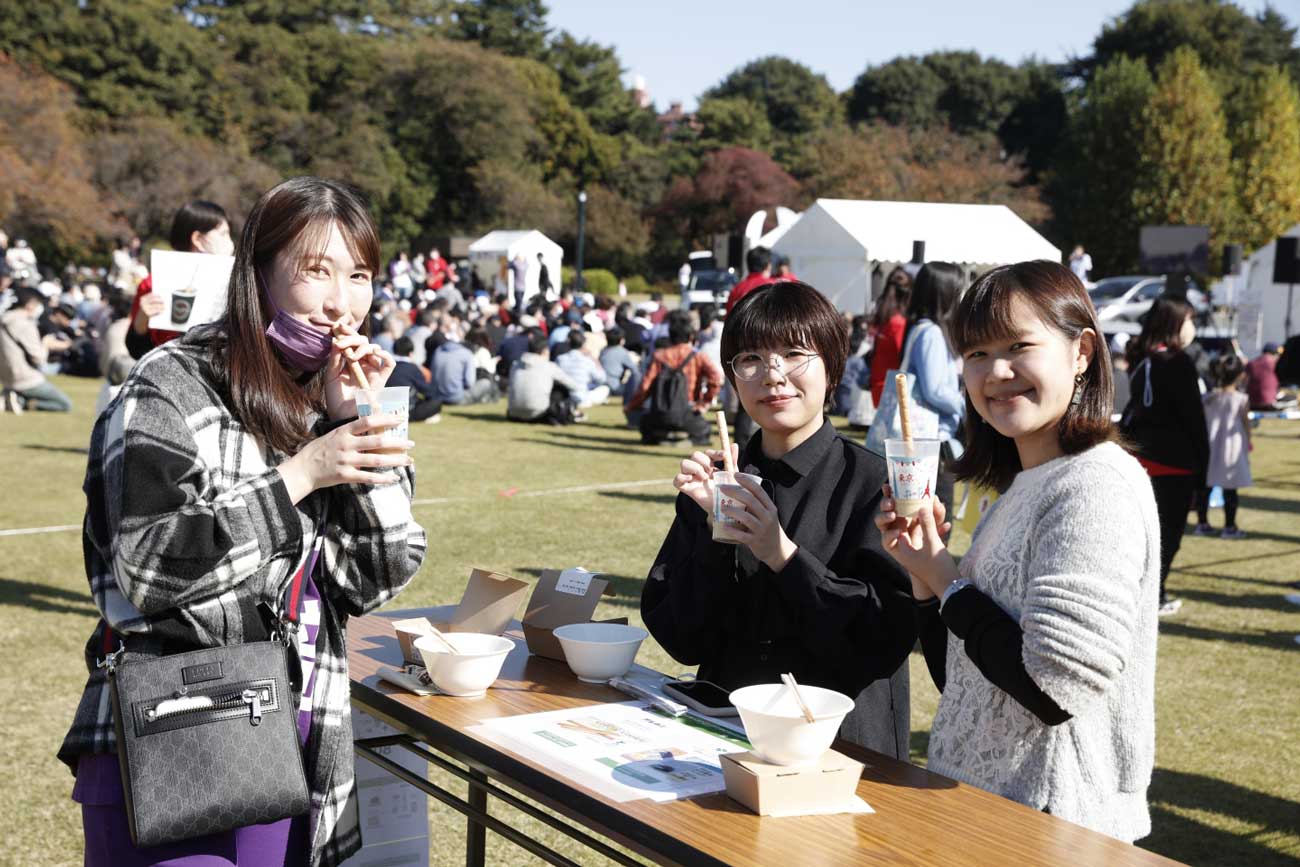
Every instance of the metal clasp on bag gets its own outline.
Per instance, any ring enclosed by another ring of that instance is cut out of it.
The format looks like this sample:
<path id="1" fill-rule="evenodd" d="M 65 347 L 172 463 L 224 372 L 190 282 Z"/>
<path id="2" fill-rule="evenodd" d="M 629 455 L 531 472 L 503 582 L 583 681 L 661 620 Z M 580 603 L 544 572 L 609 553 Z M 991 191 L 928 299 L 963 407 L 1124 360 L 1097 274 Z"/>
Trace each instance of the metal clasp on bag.
<path id="1" fill-rule="evenodd" d="M 125 647 L 123 642 L 119 641 L 119 646 L 117 650 L 96 661 L 96 668 L 106 670 L 107 675 L 111 677 L 115 675 L 118 658 L 125 652 Z"/>

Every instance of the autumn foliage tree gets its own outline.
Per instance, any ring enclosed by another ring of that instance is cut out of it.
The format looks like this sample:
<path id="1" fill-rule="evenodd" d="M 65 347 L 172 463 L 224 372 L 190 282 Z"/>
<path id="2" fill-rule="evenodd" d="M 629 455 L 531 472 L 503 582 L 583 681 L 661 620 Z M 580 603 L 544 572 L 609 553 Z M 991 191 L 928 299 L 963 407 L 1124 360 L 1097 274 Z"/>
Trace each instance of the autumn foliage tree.
<path id="1" fill-rule="evenodd" d="M 1142 114 L 1143 130 L 1132 202 L 1137 217 L 1142 225 L 1209 225 L 1212 249 L 1233 239 L 1237 216 L 1231 154 L 1219 92 L 1193 50 L 1185 47 L 1174 50 L 1158 69 L 1154 88 Z"/>
<path id="2" fill-rule="evenodd" d="M 698 173 L 693 177 L 679 177 L 675 179 L 654 211 L 658 218 L 671 224 L 681 236 L 696 242 L 712 234 L 732 231 L 758 209 L 797 204 L 800 199 L 800 184 L 767 154 L 745 148 L 733 147 L 716 151 L 705 158 Z"/>
<path id="3" fill-rule="evenodd" d="M 1241 112 L 1243 120 L 1232 129 L 1232 136 L 1239 183 L 1239 204 L 1241 216 L 1240 238 L 1249 250 L 1258 249 L 1300 221 L 1300 96 L 1284 72 L 1279 67 L 1266 67 L 1259 73 L 1245 90 Z"/>
<path id="4" fill-rule="evenodd" d="M 25 68 L 0 54 L 0 179 L 0 221 L 13 237 L 26 236 L 43 259 L 52 254 L 73 255 L 88 253 L 94 245 L 126 227 L 115 219 L 93 182 L 86 135 L 78 126 L 78 112 L 71 89 L 46 74 Z"/>

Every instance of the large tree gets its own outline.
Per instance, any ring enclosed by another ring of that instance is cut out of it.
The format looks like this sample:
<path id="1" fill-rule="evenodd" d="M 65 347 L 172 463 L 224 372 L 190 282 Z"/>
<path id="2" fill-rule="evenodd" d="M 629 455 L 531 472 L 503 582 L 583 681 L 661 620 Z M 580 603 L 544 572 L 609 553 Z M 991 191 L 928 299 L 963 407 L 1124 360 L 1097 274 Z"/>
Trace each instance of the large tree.
<path id="1" fill-rule="evenodd" d="M 483 47 L 514 56 L 543 59 L 546 51 L 546 42 L 549 31 L 546 21 L 548 10 L 543 0 L 461 0 L 452 7 L 454 22 L 448 33 L 454 37 L 478 42 Z"/>
<path id="2" fill-rule="evenodd" d="M 1211 231 L 1211 249 L 1232 240 L 1237 216 L 1230 149 L 1220 94 L 1192 48 L 1182 46 L 1171 53 L 1159 66 L 1154 89 L 1142 114 L 1143 133 L 1138 152 L 1140 158 L 1131 201 L 1141 224 L 1208 225 Z"/>
<path id="3" fill-rule="evenodd" d="M 705 157 L 699 171 L 692 177 L 676 177 L 654 212 L 655 216 L 672 227 L 678 238 L 694 242 L 705 240 L 712 234 L 737 231 L 755 210 L 779 205 L 796 206 L 800 201 L 799 183 L 766 154 L 745 148 L 734 147 L 717 151 Z"/>
<path id="4" fill-rule="evenodd" d="M 1279 67 L 1264 67 L 1245 90 L 1240 122 L 1232 127 L 1232 137 L 1239 181 L 1240 212 L 1242 217 L 1240 239 L 1249 250 L 1258 249 L 1300 221 L 1300 100 L 1295 87 Z"/>
<path id="5" fill-rule="evenodd" d="M 558 74 L 561 88 L 571 103 L 585 114 L 593 129 L 603 134 L 616 135 L 627 133 L 645 142 L 653 142 L 659 134 L 652 110 L 640 108 L 631 92 L 623 85 L 622 76 L 624 71 L 613 47 L 601 45 L 593 41 L 580 39 L 563 30 L 550 41 L 545 60 Z"/>
<path id="6" fill-rule="evenodd" d="M 87 145 L 71 90 L 43 72 L 22 69 L 17 63 L 0 54 L 0 178 L 0 221 L 14 237 L 26 236 L 43 260 L 56 253 L 85 255 L 114 232 L 125 230 L 92 182 Z"/>
<path id="7" fill-rule="evenodd" d="M 722 98 L 741 98 L 762 107 L 773 130 L 785 136 L 801 136 L 839 122 L 843 118 L 840 100 L 823 75 L 815 73 L 805 65 L 784 57 L 770 56 L 753 61 L 734 71 L 703 95 L 703 99 Z"/>
<path id="8" fill-rule="evenodd" d="M 1082 95 L 1079 109 L 1072 115 L 1049 190 L 1061 239 L 1069 244 L 1085 244 L 1094 260 L 1094 274 L 1107 275 L 1131 272 L 1137 268 L 1140 221 L 1132 205 L 1133 188 L 1139 171 L 1140 152 L 1145 128 L 1142 116 L 1152 95 L 1153 79 L 1144 62 L 1121 56 L 1098 70 Z"/>

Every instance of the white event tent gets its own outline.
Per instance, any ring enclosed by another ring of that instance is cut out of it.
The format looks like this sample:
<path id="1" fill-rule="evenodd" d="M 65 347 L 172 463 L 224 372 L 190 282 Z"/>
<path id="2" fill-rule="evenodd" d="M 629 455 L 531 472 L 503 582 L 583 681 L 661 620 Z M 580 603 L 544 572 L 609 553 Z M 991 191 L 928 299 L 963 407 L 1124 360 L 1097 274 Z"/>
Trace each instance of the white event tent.
<path id="1" fill-rule="evenodd" d="M 1032 259 L 1061 260 L 1061 252 L 1006 206 L 832 199 L 819 199 L 773 244 L 773 253 L 789 259 L 794 275 L 825 293 L 841 310 L 857 313 L 866 311 L 871 302 L 872 270 L 877 262 L 907 262 L 912 256 L 913 241 L 924 241 L 927 261 L 946 261 L 965 266 L 990 266 Z"/>
<path id="2" fill-rule="evenodd" d="M 1226 278 L 1213 288 L 1215 300 L 1220 303 L 1236 304 L 1238 313 L 1237 334 L 1242 349 L 1250 359 L 1258 355 L 1263 345 L 1269 342 L 1284 344 L 1286 340 L 1287 306 L 1291 304 L 1291 323 L 1293 330 L 1300 331 L 1300 283 L 1294 292 L 1286 285 L 1272 282 L 1277 241 L 1273 241 L 1260 248 L 1244 261 L 1241 276 Z M 1300 237 L 1300 223 L 1282 233 L 1282 237 Z"/>
<path id="3" fill-rule="evenodd" d="M 540 271 L 537 254 L 542 254 L 553 290 L 558 292 L 561 284 L 561 269 L 563 254 L 562 247 L 538 230 L 494 230 L 469 245 L 469 264 L 484 286 L 491 290 L 500 272 L 502 258 L 511 263 L 521 253 L 527 262 L 525 301 L 537 294 Z M 514 282 L 512 269 L 506 268 L 506 286 L 513 304 Z"/>

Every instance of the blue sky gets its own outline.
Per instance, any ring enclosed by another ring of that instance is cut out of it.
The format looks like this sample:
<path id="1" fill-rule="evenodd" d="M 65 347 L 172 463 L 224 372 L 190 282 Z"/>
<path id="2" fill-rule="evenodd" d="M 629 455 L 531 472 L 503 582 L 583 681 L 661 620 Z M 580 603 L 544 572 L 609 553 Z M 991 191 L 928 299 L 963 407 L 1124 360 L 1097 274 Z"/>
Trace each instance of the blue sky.
<path id="1" fill-rule="evenodd" d="M 837 91 L 846 90 L 865 67 L 899 56 L 948 49 L 970 49 L 1014 63 L 1032 55 L 1052 62 L 1086 52 L 1104 24 L 1131 6 L 1131 0 L 853 0 L 750 0 L 744 3 L 709 0 L 549 0 L 551 27 L 616 47 L 630 83 L 633 72 L 644 76 L 655 104 L 662 110 L 675 99 L 692 108 L 698 95 L 746 61 L 775 53 L 790 57 L 825 75 Z M 1295 23 L 1300 0 L 1274 0 L 1274 6 Z M 1265 0 L 1238 0 L 1238 5 L 1253 15 L 1263 9 Z"/>

